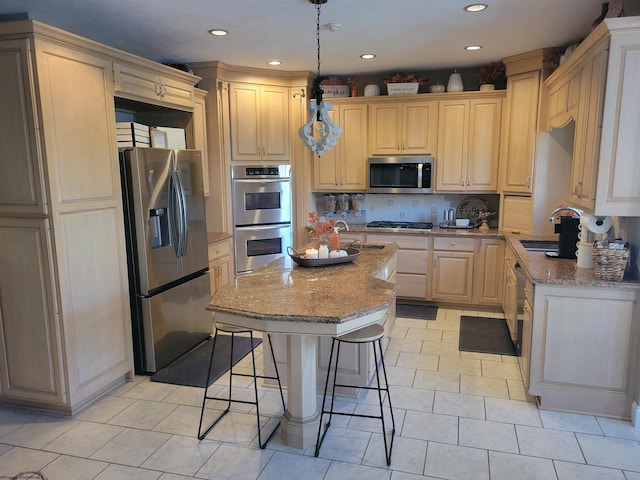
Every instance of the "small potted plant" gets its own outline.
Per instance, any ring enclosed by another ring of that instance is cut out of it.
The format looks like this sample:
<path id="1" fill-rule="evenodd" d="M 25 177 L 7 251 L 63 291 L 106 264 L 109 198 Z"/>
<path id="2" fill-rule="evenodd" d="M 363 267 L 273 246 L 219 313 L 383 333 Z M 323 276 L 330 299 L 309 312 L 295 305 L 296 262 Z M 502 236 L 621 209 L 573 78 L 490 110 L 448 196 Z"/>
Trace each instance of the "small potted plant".
<path id="1" fill-rule="evenodd" d="M 498 62 L 485 67 L 480 67 L 479 71 L 471 75 L 479 82 L 481 92 L 482 91 L 487 90 L 495 90 L 495 82 L 505 71 L 505 66 L 502 62 Z"/>
<path id="2" fill-rule="evenodd" d="M 414 94 L 418 93 L 419 86 L 428 84 L 428 79 L 423 77 L 418 77 L 414 74 L 408 74 L 404 75 L 400 74 L 396 74 L 389 77 L 384 77 L 384 82 L 387 86 L 388 95 L 399 95 Z"/>

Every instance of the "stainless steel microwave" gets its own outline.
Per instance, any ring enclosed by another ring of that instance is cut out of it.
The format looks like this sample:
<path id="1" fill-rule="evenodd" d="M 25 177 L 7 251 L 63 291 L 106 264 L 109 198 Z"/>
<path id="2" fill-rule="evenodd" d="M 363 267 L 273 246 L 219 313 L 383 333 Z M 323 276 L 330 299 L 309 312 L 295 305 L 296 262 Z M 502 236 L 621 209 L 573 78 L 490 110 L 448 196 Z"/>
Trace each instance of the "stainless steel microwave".
<path id="1" fill-rule="evenodd" d="M 433 193 L 433 183 L 435 179 L 434 170 L 434 157 L 374 157 L 368 159 L 367 179 L 368 185 L 367 192 L 372 193 Z"/>

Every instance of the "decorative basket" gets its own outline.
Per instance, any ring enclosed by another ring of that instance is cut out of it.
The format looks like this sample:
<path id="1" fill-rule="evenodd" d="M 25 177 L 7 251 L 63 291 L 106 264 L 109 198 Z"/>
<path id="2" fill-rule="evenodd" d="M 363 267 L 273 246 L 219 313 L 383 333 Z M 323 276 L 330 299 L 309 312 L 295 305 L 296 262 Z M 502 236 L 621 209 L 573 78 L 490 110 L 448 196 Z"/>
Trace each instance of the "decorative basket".
<path id="1" fill-rule="evenodd" d="M 594 274 L 597 279 L 605 280 L 622 281 L 629 256 L 629 249 L 620 250 L 605 248 L 598 248 L 594 247 L 592 251 L 594 270 Z"/>
<path id="2" fill-rule="evenodd" d="M 420 84 L 417 82 L 412 82 L 408 83 L 386 83 L 388 95 L 404 95 L 417 94 Z"/>

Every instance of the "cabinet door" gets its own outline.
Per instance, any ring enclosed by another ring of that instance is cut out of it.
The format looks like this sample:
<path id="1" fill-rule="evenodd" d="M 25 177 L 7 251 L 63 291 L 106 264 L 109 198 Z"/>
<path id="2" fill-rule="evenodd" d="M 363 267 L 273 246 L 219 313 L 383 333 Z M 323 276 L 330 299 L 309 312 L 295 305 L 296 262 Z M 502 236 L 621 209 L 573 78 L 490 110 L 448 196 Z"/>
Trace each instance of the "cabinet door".
<path id="1" fill-rule="evenodd" d="M 26 214 L 47 214 L 47 206 L 43 199 L 42 170 L 41 153 L 36 132 L 36 118 L 34 108 L 34 100 L 31 84 L 33 80 L 30 73 L 31 55 L 28 40 L 14 40 L 0 43 L 0 72 L 2 72 L 2 87 L 0 91 L 0 103 L 3 113 L 0 117 L 0 169 L 3 173 L 0 177 L 0 212 L 11 215 Z"/>
<path id="2" fill-rule="evenodd" d="M 51 247 L 48 233 L 50 226 L 48 220 L 32 219 L 14 219 L 0 218 L 0 262 L 2 274 L 0 278 L 0 290 L 2 294 L 2 314 L 0 318 L 0 364 L 2 382 L 1 390 L 4 397 L 42 402 L 46 404 L 63 404 L 65 400 L 65 389 L 63 385 L 59 321 L 56 311 L 55 292 L 52 288 L 53 280 L 53 270 L 51 262 Z"/>
<path id="3" fill-rule="evenodd" d="M 470 303 L 472 300 L 473 270 L 473 260 L 474 254 L 469 252 L 453 252 L 433 251 L 432 300 L 451 301 Z"/>
<path id="4" fill-rule="evenodd" d="M 501 305 L 502 300 L 504 269 L 504 240 L 500 239 L 481 239 L 480 246 L 480 251 L 476 261 L 474 288 L 474 303 L 489 305 Z"/>
<path id="5" fill-rule="evenodd" d="M 466 184 L 467 190 L 493 192 L 497 191 L 498 185 L 498 174 L 501 125 L 502 99 L 488 99 L 486 100 L 471 100 L 469 111 L 469 145 L 468 149 L 467 178 Z"/>
<path id="6" fill-rule="evenodd" d="M 260 123 L 262 154 L 262 160 L 285 161 L 290 160 L 289 112 L 289 89 L 285 87 L 269 86 L 263 86 L 261 90 L 261 101 L 260 106 L 261 110 Z"/>
<path id="7" fill-rule="evenodd" d="M 469 125 L 468 120 L 469 100 L 452 101 L 441 101 L 439 107 L 438 149 L 436 174 L 437 180 L 436 189 L 447 191 L 466 191 L 466 174 L 468 154 Z"/>
<path id="8" fill-rule="evenodd" d="M 367 140 L 367 109 L 366 105 L 340 105 L 340 124 L 343 129 L 343 136 L 338 141 L 339 151 L 341 163 L 340 172 L 340 189 L 348 191 L 366 191 Z"/>
<path id="9" fill-rule="evenodd" d="M 260 105 L 260 86 L 249 84 L 235 84 L 231 83 L 229 87 L 231 147 L 232 160 L 252 160 L 257 161 L 261 160 L 262 151 Z"/>
<path id="10" fill-rule="evenodd" d="M 502 191 L 514 193 L 532 193 L 532 176 L 536 145 L 538 109 L 540 85 L 540 71 L 535 71 L 509 76 L 507 83 L 506 109 L 507 113 L 503 157 Z"/>
<path id="11" fill-rule="evenodd" d="M 402 154 L 432 154 L 436 153 L 438 106 L 437 102 L 409 102 L 404 105 L 403 110 L 403 129 L 401 141 Z"/>
<path id="12" fill-rule="evenodd" d="M 402 105 L 398 103 L 392 104 L 374 104 L 370 106 L 369 149 L 370 154 L 375 155 L 392 155 L 400 153 L 400 138 L 402 134 Z"/>
<path id="13" fill-rule="evenodd" d="M 322 156 L 313 155 L 313 188 L 317 191 L 335 191 L 339 190 L 340 177 L 341 171 L 340 165 L 341 159 L 341 154 L 340 149 L 343 138 L 341 137 L 335 147 L 330 150 L 323 153 Z M 329 117 L 343 129 L 343 136 L 348 134 L 341 122 L 339 106 L 334 106 L 333 110 L 329 111 Z"/>
<path id="14" fill-rule="evenodd" d="M 206 110 L 205 105 L 205 97 L 207 93 L 199 89 L 196 93 L 196 98 L 194 102 L 194 108 L 192 120 L 193 142 L 193 148 L 202 152 L 202 166 L 204 189 L 204 195 L 209 197 L 209 161 L 207 143 Z"/>

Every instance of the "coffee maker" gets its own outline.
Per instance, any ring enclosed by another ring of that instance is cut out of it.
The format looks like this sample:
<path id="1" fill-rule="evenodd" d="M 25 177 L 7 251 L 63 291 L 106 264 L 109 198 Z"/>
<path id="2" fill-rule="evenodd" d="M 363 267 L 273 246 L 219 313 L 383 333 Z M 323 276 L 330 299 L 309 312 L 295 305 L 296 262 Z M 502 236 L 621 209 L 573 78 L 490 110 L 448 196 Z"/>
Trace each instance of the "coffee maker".
<path id="1" fill-rule="evenodd" d="M 560 223 L 554 224 L 554 232 L 559 234 L 558 258 L 576 259 L 577 245 L 579 241 L 579 230 L 580 218 L 572 216 L 560 216 Z"/>

